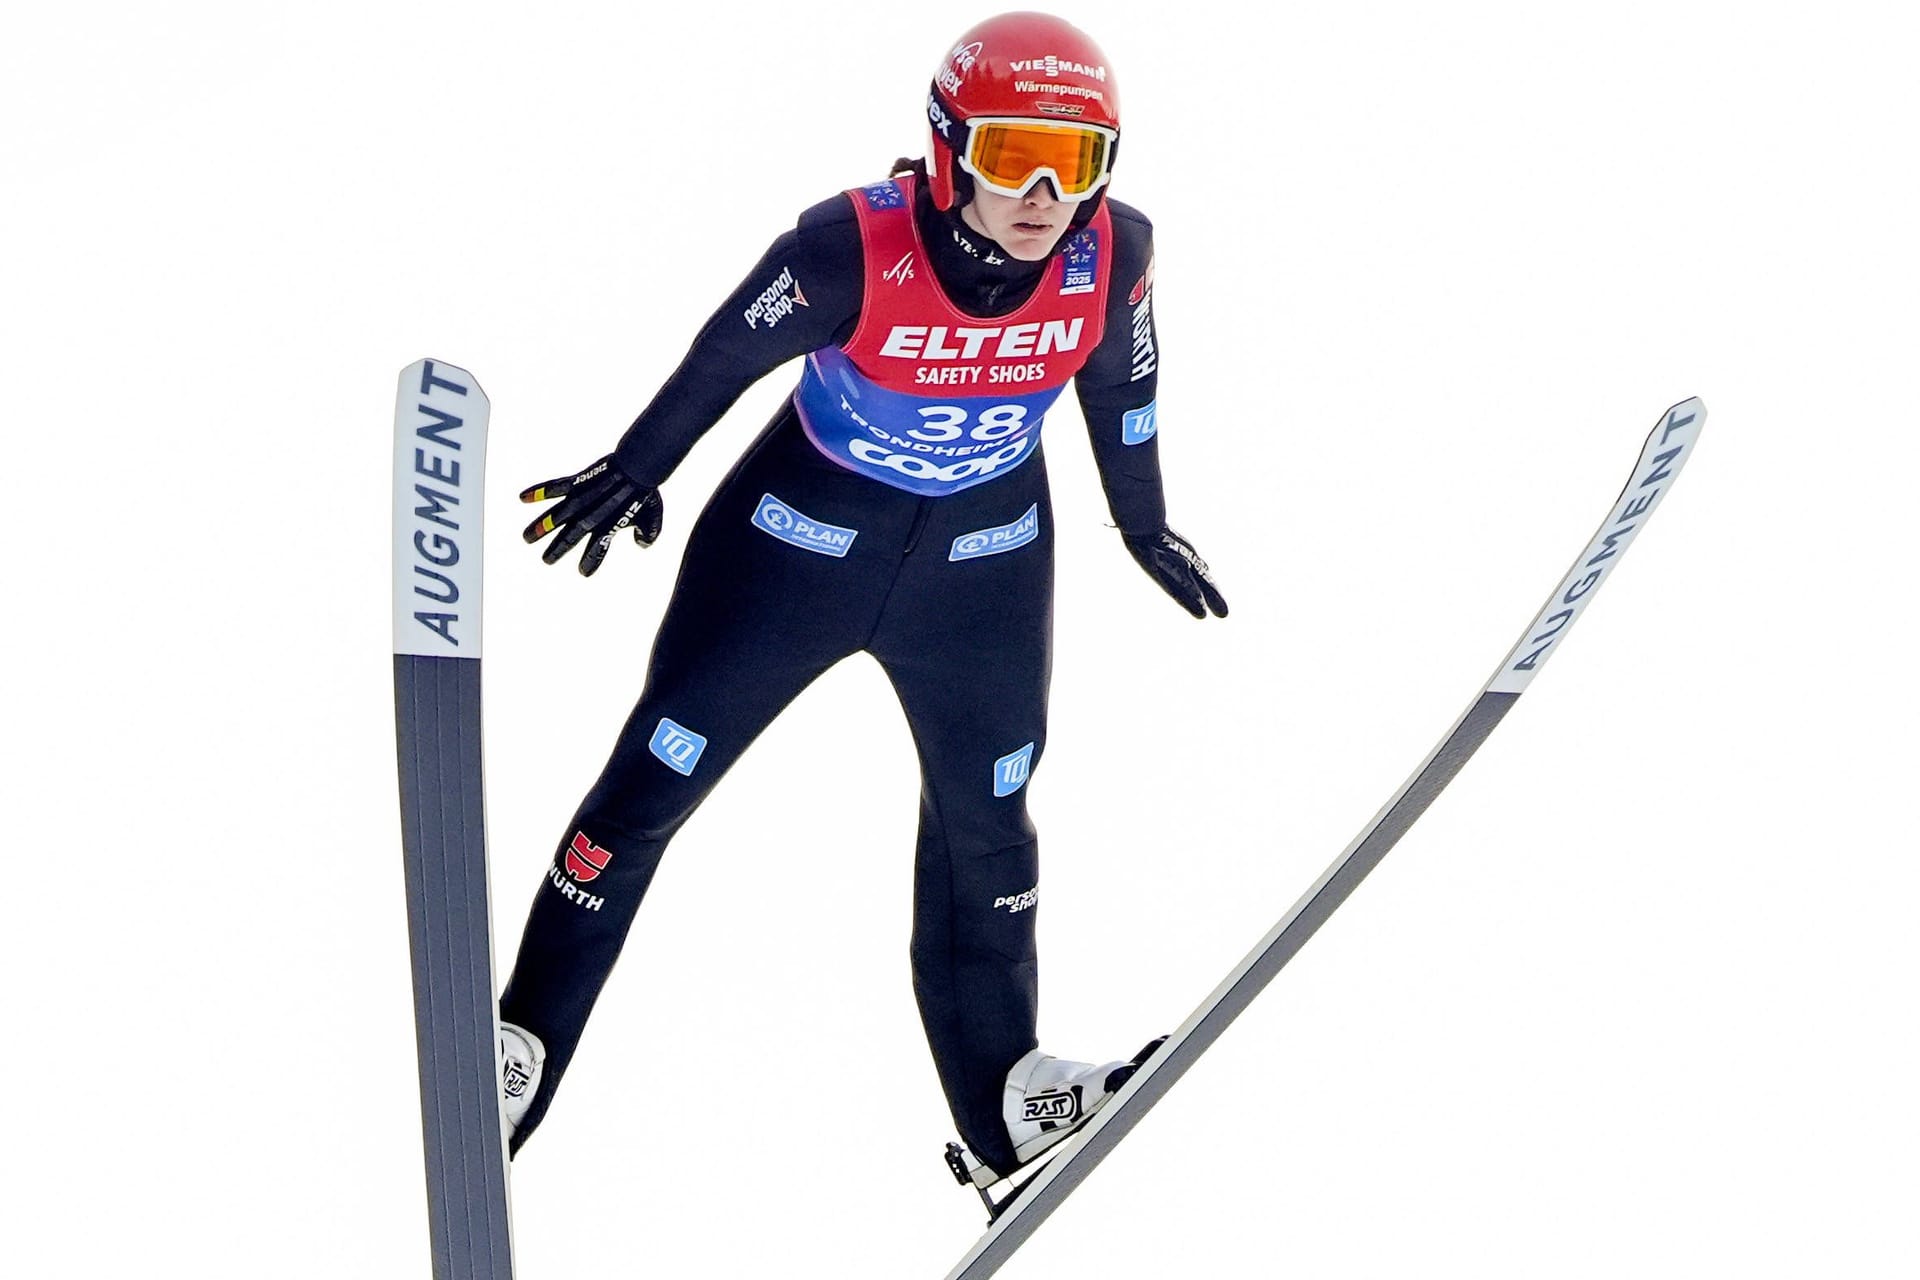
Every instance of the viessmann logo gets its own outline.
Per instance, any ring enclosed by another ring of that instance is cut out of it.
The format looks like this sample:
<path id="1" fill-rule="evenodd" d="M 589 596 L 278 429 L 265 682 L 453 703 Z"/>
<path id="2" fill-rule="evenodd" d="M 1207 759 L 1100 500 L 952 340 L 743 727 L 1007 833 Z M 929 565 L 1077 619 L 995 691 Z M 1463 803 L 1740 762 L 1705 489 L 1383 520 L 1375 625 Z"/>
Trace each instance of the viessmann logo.
<path id="1" fill-rule="evenodd" d="M 1107 70 L 1103 65 L 1093 66 L 1059 58 L 1057 55 L 1050 54 L 1042 58 L 1012 61 L 1008 64 L 1011 70 L 1031 74 L 1043 74 L 1049 77 L 1056 77 L 1063 71 L 1088 77 L 1103 83 L 1107 80 Z"/>

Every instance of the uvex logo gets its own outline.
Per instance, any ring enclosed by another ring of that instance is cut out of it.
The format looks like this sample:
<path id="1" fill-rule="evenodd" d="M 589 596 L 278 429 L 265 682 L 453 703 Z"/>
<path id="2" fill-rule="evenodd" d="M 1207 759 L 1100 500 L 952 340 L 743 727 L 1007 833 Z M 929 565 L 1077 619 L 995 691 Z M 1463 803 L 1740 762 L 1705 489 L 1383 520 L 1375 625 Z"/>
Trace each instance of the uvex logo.
<path id="1" fill-rule="evenodd" d="M 610 851 L 591 843 L 583 833 L 577 831 L 565 856 L 565 863 L 568 874 L 580 882 L 589 882 L 595 879 L 606 869 L 611 857 Z"/>

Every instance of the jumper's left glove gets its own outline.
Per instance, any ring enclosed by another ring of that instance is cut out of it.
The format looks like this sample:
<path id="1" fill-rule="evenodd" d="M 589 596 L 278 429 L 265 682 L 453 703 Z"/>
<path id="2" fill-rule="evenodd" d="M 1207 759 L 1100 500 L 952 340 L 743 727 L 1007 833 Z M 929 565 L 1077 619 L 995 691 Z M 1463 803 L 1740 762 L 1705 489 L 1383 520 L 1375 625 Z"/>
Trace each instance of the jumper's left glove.
<path id="1" fill-rule="evenodd" d="M 1122 535 L 1129 551 L 1147 573 L 1195 618 L 1205 618 L 1209 609 L 1215 616 L 1225 618 L 1229 607 L 1215 585 L 1207 565 L 1187 540 L 1164 525 L 1159 530 L 1147 535 Z"/>
<path id="2" fill-rule="evenodd" d="M 519 494 L 522 502 L 560 501 L 523 531 L 523 539 L 530 544 L 558 530 L 558 534 L 541 555 L 544 562 L 552 565 L 590 534 L 593 539 L 582 554 L 579 572 L 590 577 L 601 565 L 616 533 L 630 527 L 639 546 L 650 547 L 660 534 L 664 510 L 657 487 L 641 486 L 623 473 L 608 454 L 583 472 L 530 487 Z"/>

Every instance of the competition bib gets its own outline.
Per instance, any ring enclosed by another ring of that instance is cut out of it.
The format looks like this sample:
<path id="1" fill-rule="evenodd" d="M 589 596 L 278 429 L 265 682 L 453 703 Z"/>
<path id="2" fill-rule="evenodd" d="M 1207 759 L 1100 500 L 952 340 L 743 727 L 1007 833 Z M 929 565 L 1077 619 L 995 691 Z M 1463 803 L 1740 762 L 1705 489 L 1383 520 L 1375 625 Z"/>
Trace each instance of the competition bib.
<path id="1" fill-rule="evenodd" d="M 1101 339 L 1106 298 L 1109 224 L 1104 208 L 1054 255 L 1032 297 L 1012 314 L 992 318 L 972 317 L 952 306 L 934 279 L 912 215 L 912 178 L 902 178 L 849 192 L 860 222 L 865 258 L 865 288 L 860 322 L 844 348 L 822 348 L 809 355 L 793 403 L 814 447 L 843 467 L 920 496 L 943 496 L 1009 473 L 1037 453 L 1044 416 Z"/>

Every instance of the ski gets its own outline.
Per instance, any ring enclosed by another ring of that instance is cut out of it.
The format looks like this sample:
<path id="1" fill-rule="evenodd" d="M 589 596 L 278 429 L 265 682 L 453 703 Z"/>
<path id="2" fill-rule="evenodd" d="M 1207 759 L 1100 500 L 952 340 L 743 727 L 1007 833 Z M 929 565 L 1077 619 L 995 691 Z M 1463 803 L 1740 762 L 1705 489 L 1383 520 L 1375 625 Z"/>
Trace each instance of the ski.
<path id="1" fill-rule="evenodd" d="M 1705 418 L 1705 407 L 1697 397 L 1672 407 L 1650 433 L 1624 490 L 1568 574 L 1477 696 L 1420 766 L 1294 906 L 1095 1116 L 1016 1191 L 993 1205 L 989 1228 L 948 1276 L 948 1280 L 983 1280 L 993 1274 L 1108 1154 L 1269 983 L 1423 813 L 1504 717 L 1589 603 L 1689 459 Z"/>
<path id="2" fill-rule="evenodd" d="M 395 418 L 394 489 L 394 668 L 399 788 L 425 1154 L 432 1274 L 435 1280 L 511 1280 L 513 1273 L 505 1128 L 501 1108 L 484 813 L 481 723 L 482 525 L 485 451 L 489 401 L 470 373 L 427 358 L 401 372 Z"/>

